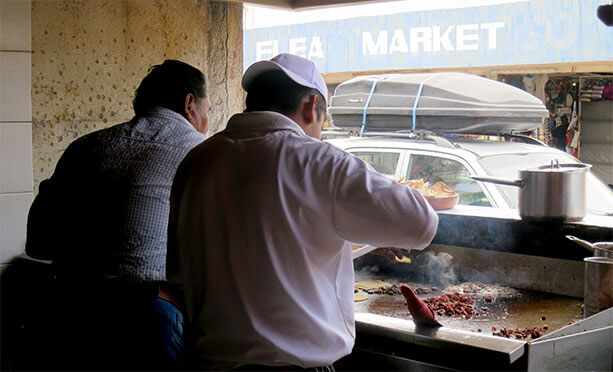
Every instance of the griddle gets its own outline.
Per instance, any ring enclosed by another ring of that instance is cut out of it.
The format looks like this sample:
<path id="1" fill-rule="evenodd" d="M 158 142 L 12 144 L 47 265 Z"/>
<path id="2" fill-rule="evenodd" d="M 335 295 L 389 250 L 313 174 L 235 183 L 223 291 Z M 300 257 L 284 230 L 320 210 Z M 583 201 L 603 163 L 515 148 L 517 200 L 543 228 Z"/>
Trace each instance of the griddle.
<path id="1" fill-rule="evenodd" d="M 583 299 L 553 294 L 516 289 L 520 296 L 498 297 L 491 303 L 486 302 L 483 297 L 475 297 L 476 301 L 473 307 L 477 310 L 478 314 L 469 319 L 453 316 L 437 315 L 437 319 L 443 326 L 459 330 L 477 332 L 489 335 L 493 334 L 492 326 L 499 330 L 503 327 L 508 329 L 542 327 L 547 326 L 546 334 L 583 319 L 582 309 Z M 361 313 L 367 313 L 383 315 L 395 318 L 410 320 L 411 318 L 404 303 L 404 297 L 400 294 L 368 294 L 368 299 L 364 301 L 355 303 L 355 311 Z M 410 281 L 403 281 L 374 273 L 364 270 L 355 272 L 356 281 L 362 281 L 381 280 L 398 286 L 403 283 L 415 288 L 419 287 L 426 288 L 438 287 L 430 283 Z M 422 301 L 429 297 L 439 296 L 444 293 L 443 288 L 425 294 L 417 294 Z M 479 307 L 487 307 L 487 311 L 481 311 Z M 530 337 L 525 341 L 531 341 Z"/>

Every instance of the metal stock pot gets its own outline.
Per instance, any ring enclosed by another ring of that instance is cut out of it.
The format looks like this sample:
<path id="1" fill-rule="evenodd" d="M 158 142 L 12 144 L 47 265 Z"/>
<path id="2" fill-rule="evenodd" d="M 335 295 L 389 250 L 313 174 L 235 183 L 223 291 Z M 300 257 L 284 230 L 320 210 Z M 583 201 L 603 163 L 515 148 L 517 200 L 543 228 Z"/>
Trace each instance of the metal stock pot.
<path id="1" fill-rule="evenodd" d="M 514 180 L 492 177 L 470 176 L 475 180 L 519 187 L 519 213 L 522 219 L 579 221 L 583 219 L 586 213 L 586 175 L 591 165 L 579 163 L 561 164 L 556 160 L 549 165 L 519 171 L 519 180 Z"/>

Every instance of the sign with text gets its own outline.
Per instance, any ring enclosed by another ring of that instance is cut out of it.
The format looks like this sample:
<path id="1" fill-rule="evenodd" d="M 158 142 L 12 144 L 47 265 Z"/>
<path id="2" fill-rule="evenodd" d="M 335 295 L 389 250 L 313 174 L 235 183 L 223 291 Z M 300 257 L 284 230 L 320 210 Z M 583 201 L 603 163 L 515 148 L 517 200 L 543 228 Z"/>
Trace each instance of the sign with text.
<path id="1" fill-rule="evenodd" d="M 244 69 L 254 62 L 270 58 L 282 52 L 292 53 L 312 60 L 322 72 L 481 66 L 554 63 L 609 60 L 613 60 L 613 28 L 605 26 L 596 16 L 596 10 L 603 0 L 533 0 L 529 1 L 471 8 L 425 11 L 317 22 L 248 30 L 244 30 Z"/>

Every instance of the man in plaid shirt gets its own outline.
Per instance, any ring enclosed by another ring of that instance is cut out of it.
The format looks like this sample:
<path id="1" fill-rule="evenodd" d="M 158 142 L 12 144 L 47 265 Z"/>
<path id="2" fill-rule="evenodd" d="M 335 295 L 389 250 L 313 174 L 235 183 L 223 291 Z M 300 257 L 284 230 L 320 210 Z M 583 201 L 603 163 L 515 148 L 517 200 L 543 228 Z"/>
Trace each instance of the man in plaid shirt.
<path id="1" fill-rule="evenodd" d="M 170 189 L 177 167 L 189 150 L 204 140 L 208 127 L 209 100 L 207 96 L 204 73 L 181 61 L 167 60 L 163 64 L 152 67 L 137 89 L 133 105 L 136 116 L 128 122 L 88 134 L 70 144 L 60 159 L 51 178 L 40 183 L 39 193 L 32 205 L 28 219 L 26 253 L 33 258 L 53 261 L 56 278 L 47 315 L 51 317 L 49 365 L 44 367 L 66 369 L 179 369 L 182 365 L 183 343 L 183 317 L 180 298 L 166 283 L 165 268 Z"/>

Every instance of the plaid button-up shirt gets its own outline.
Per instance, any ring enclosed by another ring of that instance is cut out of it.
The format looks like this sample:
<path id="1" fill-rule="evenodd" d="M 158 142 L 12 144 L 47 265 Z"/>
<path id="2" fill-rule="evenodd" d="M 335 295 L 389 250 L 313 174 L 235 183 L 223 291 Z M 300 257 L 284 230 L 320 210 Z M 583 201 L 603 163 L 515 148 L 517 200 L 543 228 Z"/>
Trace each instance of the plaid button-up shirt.
<path id="1" fill-rule="evenodd" d="M 188 151 L 205 139 L 184 117 L 169 109 L 157 108 L 147 116 L 85 135 L 70 144 L 60 159 L 51 178 L 42 182 L 29 214 L 26 249 L 27 254 L 35 258 L 53 260 L 58 267 L 58 273 L 78 278 L 111 279 L 139 283 L 165 280 L 165 269 L 170 190 L 176 169 Z"/>

